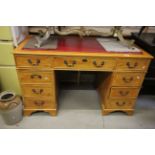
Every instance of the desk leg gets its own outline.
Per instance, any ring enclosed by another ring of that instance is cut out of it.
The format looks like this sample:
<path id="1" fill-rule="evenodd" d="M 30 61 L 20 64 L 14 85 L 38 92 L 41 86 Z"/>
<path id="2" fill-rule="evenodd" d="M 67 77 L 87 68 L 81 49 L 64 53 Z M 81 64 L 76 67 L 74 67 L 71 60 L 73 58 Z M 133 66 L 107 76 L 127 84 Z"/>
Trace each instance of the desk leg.
<path id="1" fill-rule="evenodd" d="M 107 115 L 113 112 L 125 112 L 127 115 L 132 116 L 134 112 L 134 111 L 132 108 L 131 110 L 125 109 L 120 109 L 122 110 L 118 109 L 102 109 L 102 113 L 103 117 L 105 115 Z"/>
<path id="2" fill-rule="evenodd" d="M 36 112 L 40 112 L 38 111 L 42 112 L 46 112 L 50 114 L 52 116 L 56 116 L 57 114 L 57 110 L 55 109 L 50 109 L 46 110 L 48 109 L 43 110 L 35 109 L 24 109 L 24 116 L 29 116 Z"/>
<path id="3" fill-rule="evenodd" d="M 24 109 L 24 116 L 29 116 L 35 111 L 29 110 Z"/>
<path id="4" fill-rule="evenodd" d="M 56 116 L 57 114 L 57 110 L 45 110 L 45 112 L 47 112 L 52 116 Z"/>

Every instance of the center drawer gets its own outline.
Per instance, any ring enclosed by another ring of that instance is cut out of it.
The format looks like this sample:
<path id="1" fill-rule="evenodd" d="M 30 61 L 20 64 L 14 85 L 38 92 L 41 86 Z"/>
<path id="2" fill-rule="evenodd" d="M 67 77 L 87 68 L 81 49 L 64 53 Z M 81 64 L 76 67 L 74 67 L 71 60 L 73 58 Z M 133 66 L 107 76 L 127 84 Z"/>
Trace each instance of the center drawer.
<path id="1" fill-rule="evenodd" d="M 54 68 L 60 69 L 58 68 L 67 69 L 84 69 L 88 70 L 86 69 L 99 70 L 113 70 L 116 64 L 115 60 L 110 58 L 99 58 L 83 57 L 54 57 Z"/>
<path id="2" fill-rule="evenodd" d="M 114 77 L 112 83 L 113 86 L 140 86 L 142 84 L 144 77 L 145 74 L 143 73 L 136 73 L 132 72 L 134 73 L 126 72 L 116 72 L 115 74 L 114 72 Z"/>
<path id="3" fill-rule="evenodd" d="M 116 87 L 112 87 L 110 91 L 110 98 L 136 98 L 138 95 L 140 88 L 134 87 L 136 88 L 132 88 L 118 87 L 114 88 Z"/>
<path id="4" fill-rule="evenodd" d="M 21 82 L 22 83 L 46 83 L 53 82 L 54 80 L 54 71 L 46 72 L 48 71 L 39 71 L 23 70 L 18 70 L 18 75 Z"/>
<path id="5" fill-rule="evenodd" d="M 53 88 L 48 86 L 47 84 L 47 86 L 43 85 L 45 86 L 39 85 L 34 85 L 36 86 L 32 85 L 33 86 L 29 85 L 22 85 L 23 95 L 25 97 L 54 97 L 54 90 Z"/>

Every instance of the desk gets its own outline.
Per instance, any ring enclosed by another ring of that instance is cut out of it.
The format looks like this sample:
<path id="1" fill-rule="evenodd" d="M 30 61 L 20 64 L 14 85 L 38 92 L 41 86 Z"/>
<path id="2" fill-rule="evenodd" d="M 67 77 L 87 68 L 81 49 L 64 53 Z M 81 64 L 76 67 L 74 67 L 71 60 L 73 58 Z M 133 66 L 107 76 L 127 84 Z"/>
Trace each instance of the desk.
<path id="1" fill-rule="evenodd" d="M 102 114 L 104 115 L 114 111 L 121 111 L 125 112 L 129 115 L 133 114 L 137 96 L 138 96 L 140 89 L 149 65 L 152 58 L 153 57 L 143 50 L 141 53 L 123 53 L 107 52 L 96 42 L 95 38 L 88 38 L 83 40 L 77 37 L 64 37 L 59 41 L 57 50 L 33 50 L 23 48 L 29 39 L 29 38 L 22 42 L 19 47 L 15 49 L 14 54 L 18 75 L 22 91 L 24 103 L 24 115 L 29 115 L 36 111 L 44 111 L 48 112 L 53 116 L 57 114 L 58 108 L 57 91 L 57 87 L 55 73 L 56 70 L 62 70 L 85 71 L 99 71 L 104 74 L 98 80 L 99 84 L 98 87 L 98 91 L 101 97 L 101 104 Z"/>

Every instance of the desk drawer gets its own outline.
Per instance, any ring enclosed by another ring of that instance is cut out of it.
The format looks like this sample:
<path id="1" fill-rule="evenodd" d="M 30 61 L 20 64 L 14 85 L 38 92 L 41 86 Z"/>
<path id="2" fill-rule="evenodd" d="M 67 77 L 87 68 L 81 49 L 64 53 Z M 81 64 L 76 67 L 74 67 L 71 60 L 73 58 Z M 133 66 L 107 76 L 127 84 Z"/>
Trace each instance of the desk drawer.
<path id="1" fill-rule="evenodd" d="M 22 85 L 23 91 L 23 96 L 28 97 L 53 97 L 54 95 L 52 87 L 45 86 L 35 85 L 37 86 L 27 85 Z"/>
<path id="2" fill-rule="evenodd" d="M 24 105 L 25 109 L 56 109 L 56 105 L 54 101 L 54 100 L 47 98 L 30 98 L 26 97 L 25 99 L 24 97 Z"/>
<path id="3" fill-rule="evenodd" d="M 136 70 L 142 70 L 146 71 L 148 67 L 150 60 L 144 59 L 119 59 L 117 64 L 117 68 L 115 69 L 120 70 L 133 70 L 131 71 Z"/>
<path id="4" fill-rule="evenodd" d="M 118 99 L 116 100 L 109 100 L 107 104 L 105 106 L 106 108 L 113 109 L 133 109 L 135 104 L 135 100 L 133 100 L 129 99 L 131 100 L 127 99 L 128 100 L 124 99 L 126 100 Z"/>
<path id="5" fill-rule="evenodd" d="M 54 60 L 54 68 L 71 69 L 84 69 L 101 70 L 113 70 L 114 66 L 115 68 L 116 63 L 114 59 L 106 58 L 99 58 L 83 57 L 55 57 Z"/>
<path id="6" fill-rule="evenodd" d="M 127 72 L 123 73 L 119 72 L 121 73 L 114 73 L 114 77 L 112 83 L 113 86 L 140 86 L 142 84 L 144 77 L 145 74 L 143 73 L 133 73 Z"/>
<path id="7" fill-rule="evenodd" d="M 51 67 L 52 60 L 53 59 L 47 56 L 31 56 L 23 55 L 21 56 L 15 56 L 16 63 L 17 67 L 40 67 L 38 68 L 49 67 L 47 68 Z"/>
<path id="8" fill-rule="evenodd" d="M 21 82 L 22 83 L 49 83 L 54 81 L 54 75 L 53 71 L 48 72 L 42 71 L 32 71 L 22 70 L 18 70 L 18 75 Z"/>
<path id="9" fill-rule="evenodd" d="M 113 87 L 112 87 L 110 91 L 110 98 L 136 98 L 137 97 L 139 92 L 139 88 L 132 88 L 118 87 L 117 88 Z"/>

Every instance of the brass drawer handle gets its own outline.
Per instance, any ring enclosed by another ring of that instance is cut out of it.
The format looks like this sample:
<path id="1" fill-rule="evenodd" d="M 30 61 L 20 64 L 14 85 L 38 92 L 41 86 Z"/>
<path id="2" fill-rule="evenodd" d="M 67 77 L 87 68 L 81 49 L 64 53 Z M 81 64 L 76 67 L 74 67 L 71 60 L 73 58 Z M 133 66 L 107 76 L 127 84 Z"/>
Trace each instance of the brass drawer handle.
<path id="1" fill-rule="evenodd" d="M 43 93 L 43 89 L 37 89 L 39 90 L 33 89 L 32 88 L 32 92 L 36 94 L 42 94 Z"/>
<path id="2" fill-rule="evenodd" d="M 104 61 L 103 61 L 99 64 L 98 65 L 96 61 L 93 61 L 93 64 L 96 65 L 94 66 L 98 68 L 103 66 L 104 65 Z"/>
<path id="3" fill-rule="evenodd" d="M 129 93 L 129 91 L 124 91 L 126 92 L 120 91 L 119 92 L 121 96 L 127 96 Z"/>
<path id="4" fill-rule="evenodd" d="M 131 69 L 135 68 L 139 65 L 138 64 L 136 61 L 132 66 L 130 63 L 130 62 L 127 62 L 126 64 L 130 70 Z"/>
<path id="5" fill-rule="evenodd" d="M 119 106 L 123 106 L 127 103 L 123 102 L 116 102 L 116 105 Z"/>
<path id="6" fill-rule="evenodd" d="M 29 59 L 27 60 L 30 65 L 34 66 L 38 66 L 40 64 L 40 60 L 38 59 L 36 59 L 36 62 L 32 62 L 32 61 L 33 60 Z"/>
<path id="7" fill-rule="evenodd" d="M 31 77 L 31 79 L 38 78 L 38 79 L 42 79 L 42 76 L 37 74 L 32 74 Z"/>
<path id="8" fill-rule="evenodd" d="M 45 102 L 43 101 L 35 101 L 34 104 L 38 106 L 43 106 Z"/>
<path id="9" fill-rule="evenodd" d="M 71 61 L 73 62 L 69 64 L 66 60 L 64 60 L 64 64 L 68 67 L 75 67 L 73 66 L 77 63 L 76 62 L 75 60 Z"/>
<path id="10" fill-rule="evenodd" d="M 127 78 L 123 77 L 123 81 L 126 83 L 129 83 L 133 81 L 133 77 Z"/>

